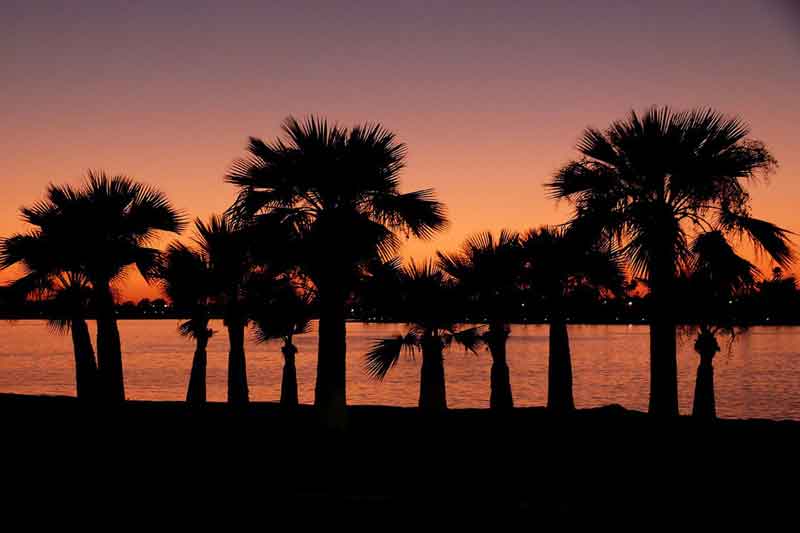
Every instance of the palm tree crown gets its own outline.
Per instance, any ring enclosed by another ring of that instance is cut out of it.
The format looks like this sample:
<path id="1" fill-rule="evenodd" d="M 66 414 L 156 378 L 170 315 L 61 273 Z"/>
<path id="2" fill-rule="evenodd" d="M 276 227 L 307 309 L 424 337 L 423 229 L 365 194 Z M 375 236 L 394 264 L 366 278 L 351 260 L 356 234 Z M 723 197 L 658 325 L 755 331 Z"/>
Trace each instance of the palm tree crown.
<path id="1" fill-rule="evenodd" d="M 749 238 L 758 249 L 766 252 L 781 265 L 786 266 L 793 260 L 787 230 L 751 216 L 746 183 L 770 172 L 778 164 L 762 143 L 748 139 L 749 127 L 737 118 L 730 118 L 710 109 L 676 112 L 667 107 L 653 107 L 642 115 L 632 112 L 627 120 L 614 122 L 606 131 L 587 128 L 577 146 L 583 157 L 564 166 L 548 186 L 553 197 L 569 199 L 575 205 L 575 223 L 592 223 L 624 242 L 624 251 L 637 277 L 651 272 L 659 258 L 656 250 L 660 241 L 666 242 L 674 261 L 669 272 L 677 273 L 682 260 L 690 256 L 690 235 L 695 231 L 717 230 Z"/>
<path id="2" fill-rule="evenodd" d="M 307 267 L 312 275 L 317 272 L 314 259 L 328 263 L 334 261 L 349 265 L 367 260 L 379 254 L 390 254 L 400 244 L 395 231 L 406 232 L 420 238 L 428 238 L 446 226 L 443 206 L 433 198 L 433 189 L 399 193 L 399 175 L 405 164 L 406 146 L 396 141 L 395 135 L 378 124 L 356 126 L 350 129 L 328 124 L 325 120 L 312 117 L 302 122 L 290 117 L 283 124 L 284 138 L 270 143 L 252 137 L 248 147 L 249 157 L 236 161 L 226 179 L 239 187 L 240 192 L 231 212 L 238 221 L 249 221 L 259 214 L 277 218 L 302 233 L 307 240 Z"/>

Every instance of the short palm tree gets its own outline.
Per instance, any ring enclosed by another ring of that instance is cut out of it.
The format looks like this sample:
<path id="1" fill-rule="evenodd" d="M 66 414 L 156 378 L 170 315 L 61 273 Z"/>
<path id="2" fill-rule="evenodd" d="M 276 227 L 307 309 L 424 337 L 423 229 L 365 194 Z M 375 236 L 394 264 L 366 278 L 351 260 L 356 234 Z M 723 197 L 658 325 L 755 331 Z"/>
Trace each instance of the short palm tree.
<path id="1" fill-rule="evenodd" d="M 592 242 L 588 237 L 574 229 L 545 226 L 528 232 L 522 239 L 522 252 L 524 264 L 524 283 L 541 298 L 547 310 L 549 325 L 548 391 L 547 400 L 548 409 L 560 413 L 574 411 L 573 376 L 567 322 L 566 302 L 571 292 L 587 285 L 616 291 L 622 286 L 624 279 L 623 269 L 618 253 L 610 246 L 599 241 Z"/>
<path id="2" fill-rule="evenodd" d="M 345 305 L 363 264 L 377 256 L 389 257 L 399 244 L 397 231 L 427 239 L 446 225 L 443 206 L 437 202 L 431 189 L 400 193 L 399 176 L 405 164 L 406 146 L 396 141 L 395 135 L 377 123 L 346 128 L 328 124 L 326 120 L 313 117 L 301 122 L 289 117 L 283 124 L 284 137 L 268 143 L 251 137 L 247 157 L 235 163 L 228 174 L 227 181 L 239 187 L 239 195 L 230 212 L 238 222 L 248 224 L 259 218 L 272 218 L 292 229 L 298 237 L 297 262 L 315 284 L 319 298 L 319 342 L 315 404 L 329 425 L 341 426 L 346 418 L 345 363 L 346 358 Z"/>
<path id="3" fill-rule="evenodd" d="M 404 335 L 377 341 L 366 356 L 366 372 L 377 379 L 383 379 L 391 368 L 397 363 L 403 352 L 412 357 L 419 352 L 422 358 L 420 381 L 419 408 L 426 411 L 442 411 L 447 409 L 444 361 L 443 350 L 455 342 L 474 352 L 481 341 L 479 327 L 460 329 L 456 326 L 454 318 L 454 302 L 451 289 L 443 273 L 430 260 L 418 265 L 412 261 L 409 266 L 400 270 L 399 275 L 402 287 L 401 313 L 410 326 Z"/>
<path id="4" fill-rule="evenodd" d="M 691 246 L 692 255 L 679 285 L 685 290 L 679 293 L 687 305 L 686 320 L 692 329 L 696 328 L 697 336 L 694 347 L 700 357 L 696 380 L 692 415 L 699 418 L 712 419 L 716 417 L 713 358 L 721 350 L 716 336 L 721 333 L 735 334 L 743 325 L 732 311 L 732 303 L 737 294 L 755 286 L 755 279 L 760 273 L 755 266 L 737 254 L 722 232 L 710 231 L 697 236 Z"/>
<path id="5" fill-rule="evenodd" d="M 97 365 L 86 319 L 91 297 L 91 285 L 72 260 L 69 248 L 63 248 L 65 241 L 53 241 L 39 230 L 34 230 L 26 234 L 18 234 L 0 241 L 0 268 L 4 269 L 19 264 L 24 270 L 23 275 L 6 288 L 8 296 L 20 301 L 31 297 L 48 301 L 49 324 L 55 332 L 71 332 L 75 363 L 76 396 L 82 400 L 94 400 L 97 395 Z"/>
<path id="6" fill-rule="evenodd" d="M 247 231 L 234 226 L 228 217 L 212 215 L 206 223 L 198 218 L 195 222 L 195 235 L 193 239 L 196 246 L 196 252 L 207 270 L 209 282 L 206 289 L 213 300 L 223 306 L 223 322 L 228 332 L 229 345 L 227 397 L 229 403 L 240 405 L 249 403 L 249 391 L 246 366 L 245 342 L 245 332 L 248 322 L 248 315 L 246 299 L 246 287 L 254 271 L 250 250 L 252 237 Z"/>
<path id="7" fill-rule="evenodd" d="M 298 350 L 294 343 L 294 336 L 309 332 L 314 308 L 313 294 L 287 279 L 271 280 L 258 284 L 256 300 L 252 314 L 257 341 L 265 343 L 278 338 L 283 342 L 281 349 L 284 361 L 281 386 L 280 405 L 290 408 L 295 407 L 299 404 L 296 364 L 295 360 Z"/>
<path id="8" fill-rule="evenodd" d="M 205 404 L 207 399 L 206 372 L 207 368 L 207 345 L 214 332 L 209 327 L 209 305 L 214 295 L 214 286 L 213 273 L 209 258 L 204 251 L 191 248 L 178 241 L 169 245 L 162 257 L 157 274 L 163 289 L 175 309 L 180 312 L 188 313 L 188 319 L 179 326 L 180 333 L 195 340 L 196 345 L 192 363 L 186 399 L 187 403 L 198 405 Z"/>
<path id="9" fill-rule="evenodd" d="M 35 227 L 51 243 L 59 243 L 52 251 L 68 249 L 70 261 L 92 289 L 92 301 L 97 321 L 97 356 L 100 393 L 108 401 L 122 401 L 125 397 L 120 339 L 114 307 L 112 285 L 125 274 L 127 267 L 134 265 L 145 279 L 149 279 L 156 265 L 159 251 L 149 246 L 161 232 L 179 232 L 184 224 L 182 215 L 174 209 L 163 193 L 124 176 L 110 176 L 90 171 L 86 180 L 81 187 L 51 185 L 47 191 L 46 199 L 21 210 L 24 220 Z"/>
<path id="10" fill-rule="evenodd" d="M 776 161 L 762 143 L 748 138 L 750 128 L 737 118 L 730 118 L 708 108 L 676 113 L 668 107 L 653 107 L 641 115 L 633 111 L 627 119 L 615 122 L 604 131 L 588 128 L 577 145 L 581 158 L 565 165 L 548 185 L 553 197 L 570 199 L 575 209 L 574 224 L 587 226 L 618 239 L 636 277 L 647 278 L 653 305 L 650 320 L 650 413 L 664 415 L 678 415 L 675 306 L 680 302 L 673 301 L 673 286 L 681 265 L 689 254 L 689 243 L 695 233 L 710 230 L 745 236 L 781 265 L 789 265 L 792 257 L 787 230 L 751 216 L 747 183 L 776 167 Z"/>
<path id="11" fill-rule="evenodd" d="M 490 380 L 490 408 L 499 410 L 513 408 L 513 400 L 506 354 L 506 345 L 510 330 L 509 322 L 515 309 L 514 304 L 518 291 L 522 264 L 518 233 L 502 230 L 496 239 L 490 232 L 479 233 L 468 238 L 457 253 L 450 254 L 438 253 L 438 267 L 458 282 L 459 288 L 469 300 L 477 304 L 488 322 L 488 328 L 483 337 L 492 357 Z"/>

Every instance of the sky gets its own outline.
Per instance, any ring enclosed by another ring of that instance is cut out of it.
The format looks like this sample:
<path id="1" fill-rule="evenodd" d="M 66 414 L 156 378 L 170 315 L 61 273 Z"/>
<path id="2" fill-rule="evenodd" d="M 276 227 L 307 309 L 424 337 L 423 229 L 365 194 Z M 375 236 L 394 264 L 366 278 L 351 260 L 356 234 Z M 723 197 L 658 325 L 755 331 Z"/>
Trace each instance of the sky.
<path id="1" fill-rule="evenodd" d="M 558 167 L 577 155 L 573 147 L 586 126 L 601 127 L 651 105 L 669 105 L 679 109 L 706 105 L 742 118 L 752 126 L 752 136 L 765 142 L 781 164 L 768 183 L 753 187 L 754 214 L 800 233 L 800 156 L 797 129 L 800 119 L 800 0 L 621 1 L 513 1 L 209 2 L 84 0 L 61 2 L 1 0 L 0 5 L 0 178 L 4 186 L 0 200 L 0 236 L 24 230 L 17 208 L 39 200 L 49 182 L 79 183 L 88 168 L 127 174 L 159 188 L 192 217 L 221 212 L 233 201 L 236 190 L 222 179 L 232 161 L 243 155 L 248 136 L 274 139 L 285 116 L 317 114 L 345 125 L 379 120 L 408 145 L 408 165 L 402 177 L 403 190 L 433 187 L 450 212 L 451 227 L 431 242 L 408 241 L 403 255 L 421 258 L 457 246 L 471 232 L 509 228 L 517 230 L 565 221 L 570 206 L 547 199 L 543 186 Z M 131 275 L 120 289 L 122 298 L 158 297 L 158 289 Z M 1 282 L 15 273 L 0 273 Z"/>

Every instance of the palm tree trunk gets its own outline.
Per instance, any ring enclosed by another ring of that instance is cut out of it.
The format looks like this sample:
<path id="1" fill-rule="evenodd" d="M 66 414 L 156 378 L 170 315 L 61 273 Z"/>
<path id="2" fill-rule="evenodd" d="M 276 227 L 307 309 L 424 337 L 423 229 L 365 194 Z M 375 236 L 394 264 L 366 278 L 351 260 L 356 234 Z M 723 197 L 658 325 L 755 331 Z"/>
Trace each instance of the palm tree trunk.
<path id="1" fill-rule="evenodd" d="M 194 405 L 202 405 L 206 403 L 207 399 L 206 373 L 207 367 L 207 346 L 209 339 L 209 335 L 198 332 L 196 338 L 196 348 L 193 359 L 186 399 L 187 403 Z"/>
<path id="2" fill-rule="evenodd" d="M 510 375 L 506 355 L 506 345 L 508 336 L 508 332 L 504 326 L 495 324 L 490 326 L 488 334 L 488 346 L 491 354 L 492 360 L 490 379 L 490 409 L 495 410 L 507 410 L 513 408 L 513 400 L 510 379 Z"/>
<path id="3" fill-rule="evenodd" d="M 692 415 L 697 418 L 706 419 L 716 419 L 714 377 L 713 359 L 719 347 L 713 335 L 710 331 L 701 331 L 695 344 L 695 350 L 700 354 L 700 362 L 697 371 Z"/>
<path id="4" fill-rule="evenodd" d="M 438 336 L 426 336 L 422 342 L 422 362 L 420 386 L 419 409 L 428 412 L 439 412 L 447 409 L 445 376 L 441 341 Z"/>
<path id="5" fill-rule="evenodd" d="M 567 325 L 562 313 L 554 310 L 551 314 L 549 330 L 548 388 L 547 409 L 557 413 L 574 412 L 573 381 L 571 357 Z"/>
<path id="6" fill-rule="evenodd" d="M 651 304 L 650 315 L 650 384 L 649 413 L 659 416 L 675 416 L 679 415 L 678 404 L 677 354 L 676 337 L 676 325 L 673 312 L 672 289 L 674 263 L 672 250 L 663 250 L 654 260 L 650 275 Z M 671 241 L 665 238 L 667 245 L 671 246 Z"/>
<path id="7" fill-rule="evenodd" d="M 284 357 L 284 361 L 281 387 L 280 404 L 285 407 L 292 408 L 298 406 L 298 391 L 296 370 L 295 357 L 297 349 L 291 342 L 287 342 L 281 349 Z"/>
<path id="8" fill-rule="evenodd" d="M 243 405 L 249 403 L 249 393 L 246 366 L 246 359 L 244 346 L 245 326 L 245 322 L 238 317 L 228 320 L 227 326 L 229 341 L 228 372 L 228 403 L 236 405 Z"/>
<path id="9" fill-rule="evenodd" d="M 78 399 L 85 400 L 92 400 L 96 398 L 97 392 L 97 367 L 95 356 L 87 323 L 83 317 L 71 319 L 71 333 L 74 351 L 76 375 L 76 394 Z"/>
<path id="10" fill-rule="evenodd" d="M 95 285 L 95 295 L 97 334 L 97 351 L 98 373 L 101 395 L 106 402 L 121 402 L 125 400 L 124 383 L 120 337 L 115 313 L 113 296 L 108 282 L 99 281 Z"/>
<path id="11" fill-rule="evenodd" d="M 342 286 L 332 280 L 319 283 L 320 316 L 319 321 L 317 375 L 315 390 L 315 405 L 323 421 L 328 427 L 343 428 L 346 422 L 346 317 L 345 308 L 347 292 Z"/>

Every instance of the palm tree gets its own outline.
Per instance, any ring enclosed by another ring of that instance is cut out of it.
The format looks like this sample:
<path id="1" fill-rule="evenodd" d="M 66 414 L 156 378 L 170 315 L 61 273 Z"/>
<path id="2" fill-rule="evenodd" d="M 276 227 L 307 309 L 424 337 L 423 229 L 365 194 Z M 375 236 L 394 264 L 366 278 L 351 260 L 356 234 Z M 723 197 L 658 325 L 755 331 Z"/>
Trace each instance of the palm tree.
<path id="1" fill-rule="evenodd" d="M 246 367 L 246 357 L 244 343 L 248 316 L 246 300 L 246 287 L 254 271 L 250 251 L 252 236 L 248 231 L 234 227 L 228 217 L 212 215 L 206 223 L 196 218 L 194 242 L 197 248 L 196 252 L 208 272 L 208 292 L 214 300 L 223 306 L 224 324 L 228 332 L 229 345 L 227 397 L 229 403 L 240 405 L 249 403 L 249 392 Z"/>
<path id="2" fill-rule="evenodd" d="M 97 366 L 86 318 L 91 296 L 91 288 L 86 277 L 81 274 L 71 256 L 65 241 L 53 241 L 38 228 L 26 234 L 17 234 L 9 238 L 0 240 L 0 269 L 5 269 L 16 264 L 22 265 L 24 274 L 7 287 L 6 295 L 20 302 L 31 297 L 48 301 L 48 323 L 53 330 L 59 333 L 71 332 L 75 364 L 76 396 L 82 400 L 94 400 L 97 394 Z"/>
<path id="3" fill-rule="evenodd" d="M 746 237 L 781 265 L 789 265 L 792 257 L 787 230 L 751 216 L 747 183 L 775 168 L 776 161 L 763 144 L 748 138 L 750 128 L 737 118 L 730 118 L 710 109 L 674 112 L 669 107 L 653 108 L 640 115 L 633 111 L 626 120 L 614 122 L 606 131 L 588 128 L 577 145 L 581 158 L 565 165 L 548 185 L 553 197 L 570 199 L 575 209 L 574 224 L 589 226 L 619 240 L 635 276 L 647 278 L 653 305 L 650 320 L 650 413 L 662 415 L 677 415 L 676 317 L 673 287 L 680 265 L 685 261 L 692 236 L 699 231 L 715 230 Z"/>
<path id="4" fill-rule="evenodd" d="M 295 358 L 298 351 L 293 341 L 295 335 L 307 333 L 310 329 L 314 302 L 312 293 L 299 287 L 285 279 L 277 280 L 271 279 L 264 283 L 258 284 L 255 308 L 253 316 L 257 341 L 264 343 L 274 339 L 280 339 L 283 343 L 281 350 L 284 361 L 281 386 L 280 405 L 291 408 L 298 406 L 298 390 Z"/>
<path id="5" fill-rule="evenodd" d="M 585 234 L 579 234 L 577 230 L 546 226 L 530 230 L 522 239 L 524 266 L 524 282 L 541 297 L 548 313 L 549 329 L 548 392 L 547 408 L 558 413 L 574 411 L 572 366 L 567 325 L 567 300 L 570 294 L 586 285 L 617 291 L 623 285 L 624 275 L 618 253 L 610 246 L 599 241 L 591 242 Z"/>
<path id="6" fill-rule="evenodd" d="M 226 180 L 240 188 L 238 196 L 230 211 L 240 223 L 249 223 L 259 218 L 271 218 L 292 229 L 297 236 L 297 262 L 314 283 L 318 292 L 320 309 L 319 342 L 315 404 L 328 424 L 338 426 L 344 425 L 346 400 L 345 360 L 346 356 L 345 305 L 363 263 L 378 256 L 387 257 L 399 246 L 398 231 L 426 239 L 447 225 L 443 206 L 437 201 L 431 188 L 402 194 L 399 190 L 399 175 L 405 163 L 406 147 L 378 123 L 347 128 L 328 124 L 326 120 L 313 117 L 301 122 L 290 117 L 282 124 L 285 137 L 268 142 L 251 137 L 247 157 L 234 163 Z"/>
<path id="7" fill-rule="evenodd" d="M 678 285 L 685 290 L 680 293 L 681 299 L 687 303 L 686 320 L 698 333 L 694 347 L 700 357 L 696 380 L 692 415 L 698 418 L 711 419 L 716 418 L 713 358 L 720 349 L 716 335 L 726 332 L 733 337 L 743 326 L 739 318 L 732 311 L 733 300 L 739 292 L 753 287 L 759 272 L 755 266 L 737 254 L 722 232 L 710 231 L 696 236 L 691 248 L 692 256 Z"/>
<path id="8" fill-rule="evenodd" d="M 206 379 L 207 359 L 207 345 L 214 332 L 209 327 L 209 304 L 213 296 L 214 284 L 212 267 L 209 258 L 204 251 L 191 248 L 178 242 L 169 245 L 161 260 L 157 275 L 164 291 L 178 311 L 189 312 L 189 318 L 179 326 L 180 333 L 195 340 L 196 346 L 193 358 L 186 398 L 187 403 L 201 405 L 206 403 L 207 395 Z"/>
<path id="9" fill-rule="evenodd" d="M 477 302 L 488 321 L 488 329 L 482 336 L 489 349 L 492 359 L 490 379 L 490 408 L 500 410 L 513 408 L 513 402 L 508 365 L 506 358 L 506 345 L 510 330 L 509 321 L 512 315 L 512 303 L 518 292 L 521 261 L 518 233 L 503 230 L 496 239 L 490 232 L 479 233 L 468 238 L 457 253 L 451 254 L 437 253 L 439 268 L 455 279 L 470 301 Z"/>
<path id="10" fill-rule="evenodd" d="M 419 351 L 422 357 L 419 403 L 420 409 L 427 411 L 444 411 L 447 407 L 443 349 L 455 342 L 474 352 L 481 341 L 480 327 L 458 329 L 455 323 L 452 289 L 445 280 L 444 274 L 430 260 L 418 265 L 412 261 L 409 266 L 400 270 L 399 275 L 402 286 L 402 312 L 409 324 L 407 332 L 403 335 L 377 341 L 366 356 L 366 372 L 377 379 L 383 379 L 391 368 L 397 363 L 402 352 L 412 357 Z"/>
<path id="11" fill-rule="evenodd" d="M 112 284 L 123 276 L 128 266 L 135 265 L 144 278 L 149 279 L 157 262 L 159 251 L 148 246 L 162 232 L 179 232 L 183 226 L 183 217 L 171 205 L 163 193 L 123 176 L 108 177 L 105 173 L 90 172 L 82 187 L 49 185 L 46 199 L 22 210 L 24 220 L 46 235 L 48 242 L 59 242 L 59 249 L 68 249 L 71 262 L 77 266 L 92 288 L 92 298 L 97 324 L 97 353 L 99 382 L 102 396 L 109 401 L 121 401 L 125 399 L 120 340 L 114 307 Z"/>

